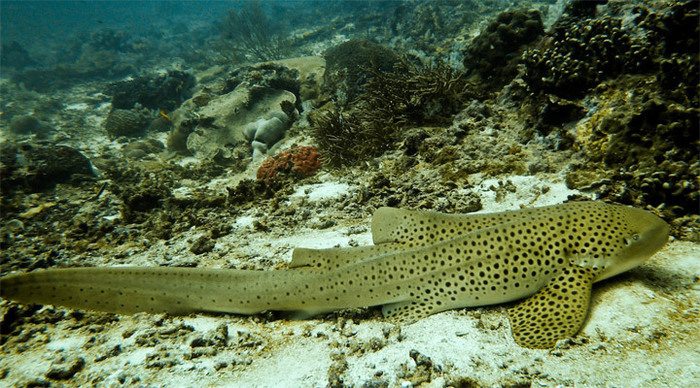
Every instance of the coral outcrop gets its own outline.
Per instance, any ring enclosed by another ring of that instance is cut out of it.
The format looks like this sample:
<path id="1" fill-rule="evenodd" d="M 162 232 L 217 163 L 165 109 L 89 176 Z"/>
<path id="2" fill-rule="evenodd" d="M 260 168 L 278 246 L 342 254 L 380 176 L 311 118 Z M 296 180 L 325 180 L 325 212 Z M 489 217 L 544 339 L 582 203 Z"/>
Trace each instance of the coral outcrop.
<path id="1" fill-rule="evenodd" d="M 578 188 L 592 185 L 605 196 L 620 202 L 641 206 L 646 204 L 661 208 L 669 218 L 700 212 L 700 184 L 697 179 L 700 163 L 698 138 L 700 117 L 700 109 L 667 102 L 660 90 L 658 83 L 648 77 L 633 77 L 618 85 L 609 85 L 595 98 L 596 108 L 590 118 L 577 127 L 577 145 L 586 155 L 585 161 L 574 165 L 574 170 L 568 174 L 568 184 Z M 635 90 L 634 94 L 627 91 Z"/>
<path id="2" fill-rule="evenodd" d="M 472 42 L 465 51 L 464 66 L 470 73 L 478 76 L 482 84 L 487 85 L 490 90 L 497 90 L 514 78 L 517 73 L 517 66 L 521 60 L 521 54 L 527 45 L 538 40 L 545 33 L 540 13 L 536 10 L 518 9 L 501 12 Z"/>
<path id="3" fill-rule="evenodd" d="M 347 105 L 364 92 L 364 86 L 368 81 L 372 73 L 391 71 L 400 60 L 400 56 L 389 48 L 367 40 L 350 40 L 327 50 L 324 54 L 326 62 L 326 69 L 324 77 L 324 91 L 340 105 Z"/>
<path id="4" fill-rule="evenodd" d="M 390 70 L 383 71 L 366 69 L 368 78 L 365 82 L 361 92 L 345 110 L 341 104 L 329 104 L 323 109 L 310 116 L 314 137 L 327 163 L 333 166 L 351 165 L 378 155 L 393 148 L 397 139 L 401 128 L 420 125 L 443 125 L 449 123 L 454 115 L 461 109 L 465 101 L 477 94 L 476 88 L 466 80 L 462 73 L 453 69 L 444 62 L 438 61 L 433 64 L 414 63 L 406 58 L 400 58 Z"/>
<path id="5" fill-rule="evenodd" d="M 190 97 L 190 92 L 196 81 L 192 75 L 186 72 L 175 70 L 171 70 L 162 74 L 150 74 L 111 84 L 107 93 L 112 96 L 112 106 L 116 109 L 129 109 L 133 108 L 138 104 L 146 108 L 157 109 L 174 110 L 185 100 Z"/>
<path id="6" fill-rule="evenodd" d="M 45 132 L 45 127 L 35 116 L 31 115 L 21 115 L 13 117 L 10 123 L 9 127 L 9 131 L 16 134 L 29 134 L 36 133 Z"/>
<path id="7" fill-rule="evenodd" d="M 58 183 L 68 182 L 72 180 L 80 181 L 79 176 L 90 180 L 94 175 L 92 165 L 87 157 L 74 148 L 60 145 L 39 145 L 4 143 L 0 148 L 0 183 L 5 191 L 24 189 L 30 191 L 40 191 L 52 188 Z"/>
<path id="8" fill-rule="evenodd" d="M 550 93 L 566 98 L 581 97 L 594 86 L 607 79 L 626 73 L 635 73 L 649 70 L 652 60 L 649 48 L 645 42 L 634 36 L 622 26 L 623 20 L 618 17 L 605 16 L 592 19 L 579 20 L 572 18 L 564 18 L 558 23 L 554 25 L 540 46 L 526 52 L 523 56 L 525 71 L 523 77 L 530 89 L 536 92 Z"/>
<path id="9" fill-rule="evenodd" d="M 109 113 L 104 123 L 104 127 L 107 133 L 112 137 L 117 137 L 121 136 L 134 137 L 143 135 L 148 124 L 148 117 L 146 113 L 139 109 L 112 109 Z"/>
<path id="10" fill-rule="evenodd" d="M 219 91 L 204 91 L 194 96 L 175 112 L 174 128 L 169 137 L 168 146 L 172 149 L 191 153 L 203 159 L 215 160 L 220 163 L 229 164 L 240 158 L 239 148 L 243 146 L 252 148 L 254 155 L 263 155 L 281 139 L 298 116 L 301 108 L 299 95 L 300 89 L 299 72 L 278 64 L 265 63 L 240 69 L 233 72 L 222 85 Z"/>

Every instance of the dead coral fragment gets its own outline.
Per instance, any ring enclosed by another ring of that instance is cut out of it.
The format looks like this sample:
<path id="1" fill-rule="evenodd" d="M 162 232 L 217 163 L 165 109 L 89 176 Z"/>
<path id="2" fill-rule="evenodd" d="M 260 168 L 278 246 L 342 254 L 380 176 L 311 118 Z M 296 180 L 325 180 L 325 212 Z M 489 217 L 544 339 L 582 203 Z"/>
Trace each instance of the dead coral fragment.
<path id="1" fill-rule="evenodd" d="M 284 177 L 301 178 L 314 175 L 321 168 L 321 162 L 319 154 L 316 148 L 311 146 L 302 146 L 300 147 L 295 147 L 269 158 L 263 162 L 257 172 L 257 179 L 261 181 L 268 182 L 277 181 Z"/>

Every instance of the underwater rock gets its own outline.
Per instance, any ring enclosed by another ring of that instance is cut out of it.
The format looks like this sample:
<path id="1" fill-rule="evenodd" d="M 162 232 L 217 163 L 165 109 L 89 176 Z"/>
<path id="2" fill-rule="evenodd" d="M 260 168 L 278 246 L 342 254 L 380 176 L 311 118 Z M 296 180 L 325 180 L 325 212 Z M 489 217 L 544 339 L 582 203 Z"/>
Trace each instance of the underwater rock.
<path id="1" fill-rule="evenodd" d="M 667 7 L 654 12 L 644 9 L 638 10 L 642 14 L 639 26 L 650 31 L 649 39 L 655 41 L 657 50 L 656 57 L 659 64 L 658 79 L 671 99 L 689 105 L 697 106 L 700 101 L 698 91 L 700 87 L 700 62 L 698 55 L 700 48 L 700 25 L 697 21 L 700 16 L 700 1 L 694 0 L 683 2 L 673 2 Z"/>
<path id="2" fill-rule="evenodd" d="M 189 73 L 177 70 L 170 70 L 163 74 L 152 74 L 114 83 L 108 88 L 107 94 L 112 96 L 112 105 L 114 109 L 132 109 L 138 104 L 144 107 L 152 109 L 163 109 L 169 111 L 176 109 L 184 101 L 190 97 L 190 92 L 196 81 L 193 75 Z"/>
<path id="3" fill-rule="evenodd" d="M 200 255 L 201 254 L 211 252 L 215 246 L 215 242 L 210 236 L 206 235 L 202 236 L 193 242 L 190 247 L 190 251 L 196 255 Z"/>
<path id="4" fill-rule="evenodd" d="M 255 153 L 263 154 L 279 140 L 283 137 L 285 132 L 296 118 L 296 109 L 289 116 L 283 109 L 285 102 L 293 107 L 297 100 L 293 93 L 285 90 L 275 90 L 269 89 L 255 101 L 250 101 L 250 90 L 244 87 L 240 87 L 229 93 L 214 99 L 210 103 L 199 110 L 199 124 L 187 138 L 187 149 L 195 155 L 204 159 L 227 159 L 231 157 L 230 149 L 241 143 L 257 142 Z"/>
<path id="5" fill-rule="evenodd" d="M 609 85 L 592 99 L 597 106 L 591 117 L 578 125 L 576 145 L 584 154 L 587 159 L 575 165 L 567 176 L 567 185 L 576 188 L 594 188 L 605 198 L 638 206 L 651 205 L 659 208 L 668 218 L 700 213 L 700 183 L 697 179 L 697 173 L 700 169 L 700 158 L 697 135 L 700 131 L 700 109 L 671 102 L 664 98 L 663 91 L 653 76 L 633 76 Z"/>
<path id="6" fill-rule="evenodd" d="M 470 24 L 481 16 L 482 9 L 477 8 L 474 4 L 465 4 L 461 2 L 439 1 L 426 1 L 422 2 L 391 2 L 396 6 L 387 21 L 388 39 L 402 38 L 410 42 L 411 47 L 428 52 L 431 52 L 446 39 L 456 36 L 464 25 Z"/>
<path id="7" fill-rule="evenodd" d="M 298 116 L 301 108 L 299 72 L 276 63 L 265 63 L 238 69 L 229 76 L 218 93 L 212 90 L 201 92 L 194 96 L 172 115 L 174 127 L 168 139 L 168 148 L 193 154 L 203 159 L 208 159 L 224 164 L 234 163 L 240 156 L 237 150 L 241 145 L 252 146 L 255 156 L 263 155 L 281 139 Z"/>
<path id="8" fill-rule="evenodd" d="M 298 76 L 293 79 L 298 81 L 298 94 L 301 102 L 314 101 L 320 96 L 324 80 L 324 76 L 326 63 L 324 58 L 319 56 L 306 56 L 275 61 L 274 64 L 280 65 L 298 72 Z M 289 90 L 293 92 L 294 90 Z"/>
<path id="9" fill-rule="evenodd" d="M 316 147 L 308 146 L 302 146 L 289 149 L 267 159 L 263 162 L 257 171 L 256 176 L 258 180 L 269 182 L 286 178 L 298 179 L 314 175 L 321 168 L 321 159 Z"/>
<path id="10" fill-rule="evenodd" d="M 128 47 L 128 42 L 130 38 L 129 34 L 127 32 L 110 28 L 105 28 L 91 33 L 86 43 L 86 45 L 95 50 L 105 50 L 121 52 L 127 51 Z"/>
<path id="11" fill-rule="evenodd" d="M 63 360 L 56 364 L 52 364 L 50 368 L 46 373 L 45 376 L 50 379 L 57 380 L 68 380 L 72 378 L 75 374 L 79 372 L 84 368 L 85 364 L 85 360 L 81 357 L 76 357 L 68 360 Z"/>
<path id="12" fill-rule="evenodd" d="M 106 80 L 133 74 L 136 70 L 133 60 L 126 60 L 123 55 L 116 52 L 104 50 L 88 50 L 83 52 L 74 63 L 64 63 L 48 68 L 29 68 L 18 72 L 12 75 L 12 80 L 18 84 L 22 84 L 25 88 L 41 92 L 47 92 L 56 89 L 71 87 L 82 81 Z"/>
<path id="13" fill-rule="evenodd" d="M 389 48 L 367 40 L 350 40 L 327 50 L 324 54 L 326 62 L 326 69 L 324 77 L 324 92 L 331 96 L 341 105 L 345 105 L 351 102 L 364 91 L 363 87 L 369 79 L 372 72 L 382 72 L 391 71 L 400 59 L 399 55 Z"/>
<path id="14" fill-rule="evenodd" d="M 464 65 L 471 73 L 479 76 L 483 84 L 487 85 L 490 90 L 497 90 L 512 80 L 517 73 L 517 66 L 520 62 L 521 55 L 527 45 L 539 39 L 545 33 L 540 13 L 536 10 L 519 9 L 502 12 L 472 41 L 465 52 Z"/>
<path id="15" fill-rule="evenodd" d="M 148 117 L 142 110 L 130 109 L 112 109 L 109 113 L 104 123 L 104 128 L 111 137 L 115 138 L 121 136 L 134 137 L 143 135 L 148 124 Z"/>
<path id="16" fill-rule="evenodd" d="M 608 0 L 572 0 L 565 6 L 564 13 L 572 17 L 577 18 L 588 18 L 596 16 L 596 9 L 598 5 L 603 5 L 608 3 Z"/>
<path id="17" fill-rule="evenodd" d="M 90 160 L 76 149 L 61 145 L 21 144 L 5 143 L 0 148 L 0 182 L 4 190 L 11 190 L 24 189 L 36 192 L 51 188 L 58 183 L 69 182 L 78 176 L 93 177 L 94 173 Z"/>

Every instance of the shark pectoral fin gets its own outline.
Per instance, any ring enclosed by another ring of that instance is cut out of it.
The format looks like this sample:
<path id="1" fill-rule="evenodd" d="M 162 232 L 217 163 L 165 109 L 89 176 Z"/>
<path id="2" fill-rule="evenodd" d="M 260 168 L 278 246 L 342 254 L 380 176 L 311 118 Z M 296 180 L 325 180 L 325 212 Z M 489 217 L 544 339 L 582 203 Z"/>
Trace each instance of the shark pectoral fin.
<path id="1" fill-rule="evenodd" d="M 558 340 L 570 337 L 577 333 L 585 321 L 588 311 L 594 274 L 592 270 L 579 267 L 570 267 L 564 269 L 560 274 L 552 279 L 546 286 L 530 297 L 509 310 L 509 316 L 513 337 L 518 345 L 529 348 L 552 348 Z"/>
<path id="2" fill-rule="evenodd" d="M 392 303 L 382 306 L 382 310 L 383 316 L 398 324 L 410 324 L 428 316 L 435 312 L 432 308 L 424 303 L 421 303 L 413 301 L 403 301 L 401 302 Z"/>

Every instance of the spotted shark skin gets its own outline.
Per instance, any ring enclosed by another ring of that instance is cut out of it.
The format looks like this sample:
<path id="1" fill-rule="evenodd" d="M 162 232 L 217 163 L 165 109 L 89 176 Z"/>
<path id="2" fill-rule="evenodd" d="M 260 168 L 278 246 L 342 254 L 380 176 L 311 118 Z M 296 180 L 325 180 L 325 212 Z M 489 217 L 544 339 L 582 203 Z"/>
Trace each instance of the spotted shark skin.
<path id="1" fill-rule="evenodd" d="M 448 214 L 387 208 L 377 209 L 372 220 L 373 246 L 321 249 L 296 248 L 288 269 L 267 271 L 160 267 L 76 268 L 52 269 L 8 275 L 0 279 L 0 297 L 18 302 L 46 304 L 117 313 L 141 312 L 183 314 L 206 312 L 254 314 L 270 310 L 291 312 L 304 317 L 341 309 L 382 305 L 383 315 L 398 323 L 408 324 L 432 314 L 449 309 L 489 305 L 523 300 L 508 311 L 512 333 L 518 345 L 531 348 L 548 348 L 580 331 L 588 313 L 592 284 L 638 266 L 663 246 L 668 239 L 669 227 L 662 219 L 645 210 L 599 202 L 573 202 L 552 206 L 487 214 Z"/>

